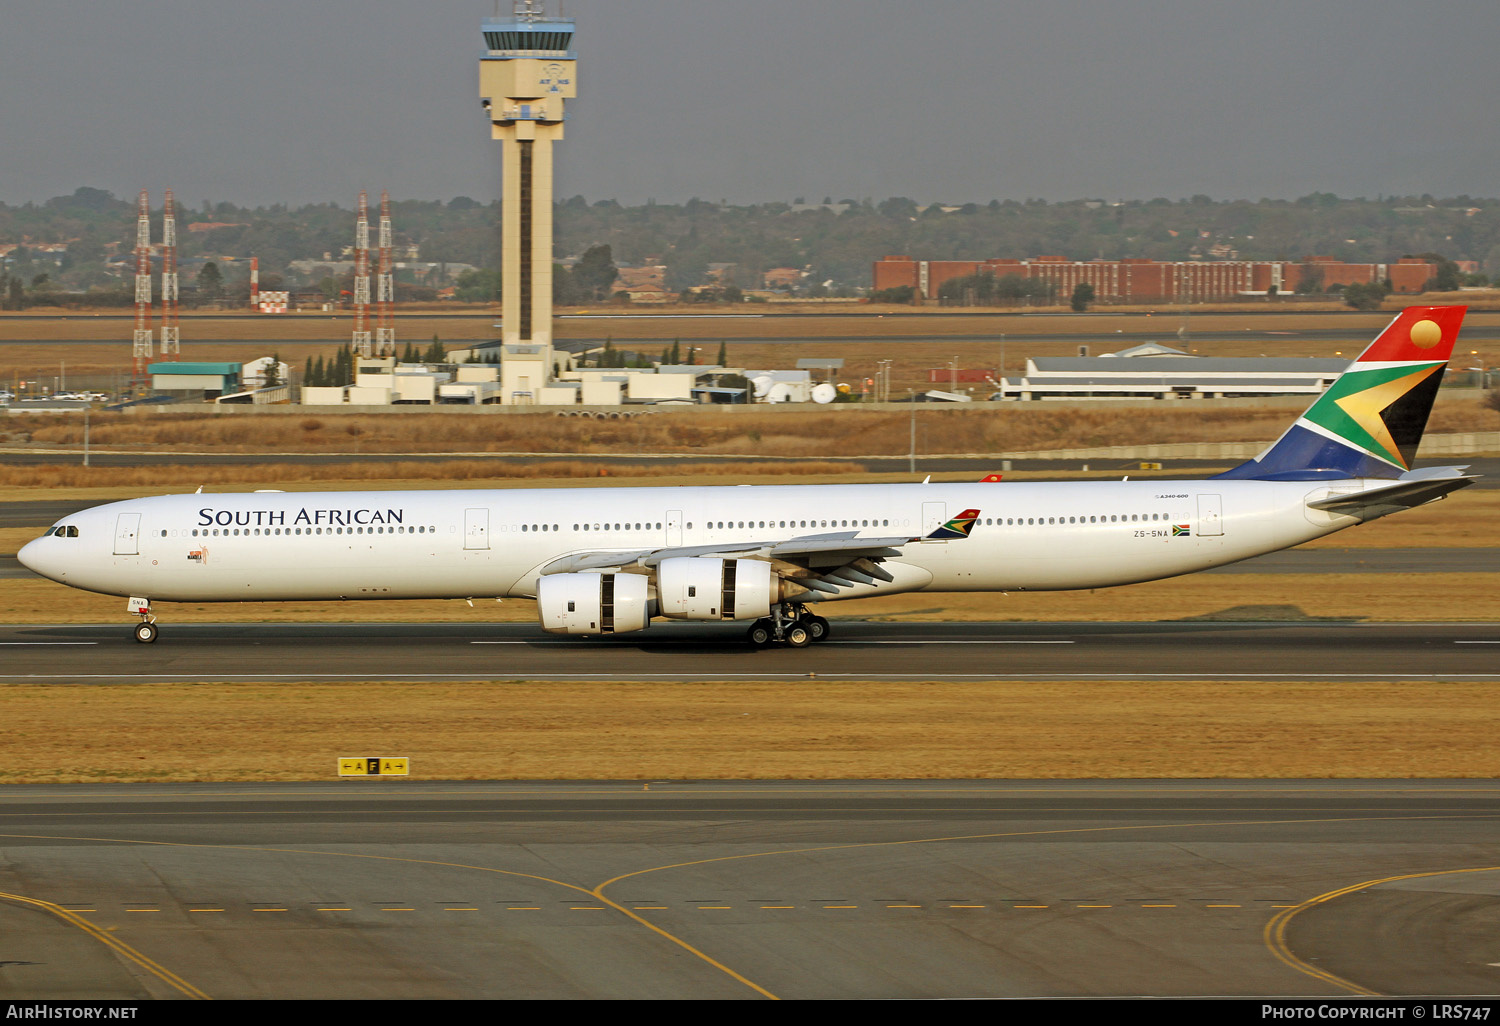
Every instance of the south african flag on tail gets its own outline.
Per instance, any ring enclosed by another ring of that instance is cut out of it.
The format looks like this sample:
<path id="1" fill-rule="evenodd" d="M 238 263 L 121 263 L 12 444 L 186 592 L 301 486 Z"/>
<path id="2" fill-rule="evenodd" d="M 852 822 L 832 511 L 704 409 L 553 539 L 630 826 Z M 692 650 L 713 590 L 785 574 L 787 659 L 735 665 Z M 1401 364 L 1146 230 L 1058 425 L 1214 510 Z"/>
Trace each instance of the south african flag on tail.
<path id="1" fill-rule="evenodd" d="M 926 537 L 931 540 L 960 539 L 968 537 L 979 516 L 980 511 L 976 509 L 970 509 L 964 511 L 958 516 L 945 522 L 942 526 L 938 527 Z"/>
<path id="2" fill-rule="evenodd" d="M 1313 480 L 1335 478 L 1397 478 L 1409 471 L 1467 308 L 1460 306 L 1427 306 L 1406 308 L 1274 445 L 1253 459 L 1218 477 L 1272 480 Z"/>

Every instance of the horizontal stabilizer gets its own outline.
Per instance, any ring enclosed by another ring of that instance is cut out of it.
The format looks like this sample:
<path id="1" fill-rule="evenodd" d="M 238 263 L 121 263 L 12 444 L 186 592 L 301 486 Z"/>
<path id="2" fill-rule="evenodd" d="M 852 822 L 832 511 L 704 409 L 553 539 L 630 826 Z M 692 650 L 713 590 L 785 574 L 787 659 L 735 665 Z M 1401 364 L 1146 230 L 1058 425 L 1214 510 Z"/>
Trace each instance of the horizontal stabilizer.
<path id="1" fill-rule="evenodd" d="M 1476 478 L 1465 473 L 1467 467 L 1435 467 L 1409 472 L 1393 483 L 1353 493 L 1335 495 L 1307 503 L 1309 507 L 1366 521 L 1425 504 L 1474 483 Z"/>

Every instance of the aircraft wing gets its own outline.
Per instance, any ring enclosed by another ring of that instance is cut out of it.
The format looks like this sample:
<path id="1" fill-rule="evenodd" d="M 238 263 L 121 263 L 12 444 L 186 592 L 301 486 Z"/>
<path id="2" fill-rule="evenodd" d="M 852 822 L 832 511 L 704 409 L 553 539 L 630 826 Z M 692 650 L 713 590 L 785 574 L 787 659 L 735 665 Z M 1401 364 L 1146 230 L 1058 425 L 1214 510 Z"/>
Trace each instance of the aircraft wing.
<path id="1" fill-rule="evenodd" d="M 1338 494 L 1307 503 L 1308 507 L 1353 517 L 1366 521 L 1431 502 L 1475 482 L 1476 478 L 1465 473 L 1467 467 L 1435 467 L 1406 472 L 1395 482 L 1351 493 Z"/>
<path id="2" fill-rule="evenodd" d="M 798 564 L 803 566 L 840 564 L 863 558 L 877 559 L 899 555 L 901 546 L 919 540 L 911 536 L 861 538 L 856 531 L 803 536 L 783 541 L 756 541 L 654 548 L 637 550 L 571 554 L 546 564 L 541 570 L 541 575 L 622 568 L 632 566 L 655 567 L 664 560 L 677 557 L 695 557 L 754 558 Z"/>

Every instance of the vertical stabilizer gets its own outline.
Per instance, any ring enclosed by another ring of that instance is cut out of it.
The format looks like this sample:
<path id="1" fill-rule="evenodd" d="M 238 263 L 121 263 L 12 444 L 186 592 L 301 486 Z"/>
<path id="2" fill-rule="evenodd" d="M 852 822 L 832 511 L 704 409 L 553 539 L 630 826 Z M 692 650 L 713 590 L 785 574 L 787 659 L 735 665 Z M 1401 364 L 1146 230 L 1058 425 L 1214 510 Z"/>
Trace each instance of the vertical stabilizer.
<path id="1" fill-rule="evenodd" d="M 1405 308 L 1315 403 L 1267 451 L 1218 477 L 1276 480 L 1311 480 L 1327 478 L 1398 478 L 1410 469 L 1467 308 L 1462 306 L 1424 306 Z"/>

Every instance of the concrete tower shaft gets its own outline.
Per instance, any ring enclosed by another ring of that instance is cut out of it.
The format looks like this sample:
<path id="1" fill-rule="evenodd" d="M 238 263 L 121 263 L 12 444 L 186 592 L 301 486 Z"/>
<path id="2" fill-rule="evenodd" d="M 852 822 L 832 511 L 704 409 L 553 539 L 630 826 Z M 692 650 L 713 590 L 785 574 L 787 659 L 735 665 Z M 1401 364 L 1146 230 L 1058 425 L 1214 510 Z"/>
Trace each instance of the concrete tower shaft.
<path id="1" fill-rule="evenodd" d="M 576 53 L 573 48 L 574 22 L 569 18 L 545 18 L 539 2 L 516 2 L 512 15 L 484 21 L 482 27 L 485 47 L 479 65 L 479 93 L 491 121 L 493 139 L 501 140 L 503 165 L 501 270 L 502 276 L 503 338 L 507 345 L 540 345 L 540 364 L 550 369 L 552 363 L 553 143 L 563 138 L 566 100 L 576 97 Z"/>

